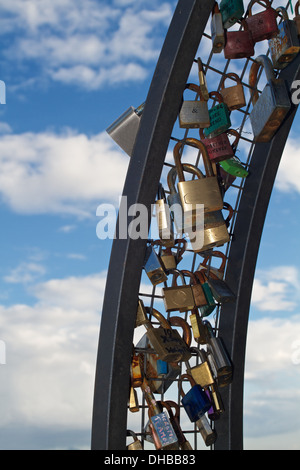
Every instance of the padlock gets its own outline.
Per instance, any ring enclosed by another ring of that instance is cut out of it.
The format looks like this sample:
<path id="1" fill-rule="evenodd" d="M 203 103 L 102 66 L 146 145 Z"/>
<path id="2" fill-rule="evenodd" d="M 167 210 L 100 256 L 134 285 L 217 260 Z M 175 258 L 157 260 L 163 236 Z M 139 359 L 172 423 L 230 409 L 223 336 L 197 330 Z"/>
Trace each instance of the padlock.
<path id="1" fill-rule="evenodd" d="M 236 155 L 231 158 L 220 162 L 220 165 L 225 172 L 234 177 L 246 178 L 249 174 L 248 170 L 245 167 L 241 162 L 237 156 Z"/>
<path id="2" fill-rule="evenodd" d="M 236 179 L 236 177 L 224 171 L 220 164 L 219 164 L 217 165 L 216 166 L 216 172 L 221 190 L 222 196 L 224 199 L 226 191 L 231 187 Z"/>
<path id="3" fill-rule="evenodd" d="M 250 119 L 255 142 L 269 142 L 277 131 L 291 107 L 291 103 L 285 80 L 275 77 L 274 71 L 270 59 L 264 55 L 259 55 L 252 64 L 249 75 L 249 84 L 254 90 L 252 100 L 253 104 L 253 108 L 250 114 Z M 263 65 L 267 79 L 267 83 L 259 97 L 256 89 L 254 89 L 257 80 L 258 69 Z"/>
<path id="4" fill-rule="evenodd" d="M 155 286 L 166 281 L 167 280 L 167 276 L 165 272 L 164 268 L 157 254 L 152 246 L 147 246 L 146 251 L 144 262 L 144 269 L 148 277 L 153 285 Z"/>
<path id="5" fill-rule="evenodd" d="M 219 279 L 223 279 L 224 277 L 225 270 L 227 259 L 226 255 L 222 252 L 217 250 L 215 250 L 205 257 L 204 259 L 200 264 L 197 269 L 199 271 L 203 271 L 207 274 L 208 273 L 214 273 Z M 211 265 L 211 261 L 210 261 L 212 257 L 219 258 L 221 259 L 221 263 L 219 267 L 213 266 Z"/>
<path id="6" fill-rule="evenodd" d="M 149 408 L 148 410 L 149 416 L 149 426 L 151 430 L 153 438 L 153 441 L 157 450 L 178 450 L 179 448 L 178 440 L 169 418 L 167 413 L 161 411 L 161 406 L 157 403 L 148 383 L 145 379 L 142 385 L 143 392 Z"/>
<path id="7" fill-rule="evenodd" d="M 204 130 L 200 130 L 201 141 L 205 146 L 207 150 L 208 155 L 212 163 L 217 163 L 228 159 L 234 156 L 234 147 L 235 149 L 239 140 L 240 136 L 236 130 L 232 129 L 228 129 L 227 131 L 214 137 L 209 137 L 205 138 L 203 131 Z M 235 142 L 231 145 L 228 135 L 235 135 Z"/>
<path id="8" fill-rule="evenodd" d="M 210 323 L 205 319 L 204 323 L 207 328 L 207 333 L 209 337 L 207 351 L 211 353 L 210 359 L 213 359 L 214 364 L 216 372 L 216 377 L 218 386 L 221 387 L 229 385 L 232 381 L 233 377 L 233 371 L 231 362 L 223 344 L 222 339 L 218 336 L 216 336 Z"/>
<path id="9" fill-rule="evenodd" d="M 225 40 L 224 55 L 225 59 L 237 59 L 248 58 L 254 55 L 254 43 L 251 31 L 247 24 L 245 20 L 241 20 L 241 24 L 243 25 L 243 30 L 231 31 L 226 31 L 225 36 Z"/>
<path id="10" fill-rule="evenodd" d="M 179 420 L 180 414 L 180 409 L 179 405 L 175 402 L 171 400 L 165 400 L 160 402 L 162 407 L 167 409 L 169 416 L 170 421 L 177 436 L 180 449 L 183 450 L 193 450 L 192 446 L 191 445 L 186 438 L 181 428 Z M 173 407 L 175 410 L 175 416 L 172 410 Z"/>
<path id="11" fill-rule="evenodd" d="M 164 378 L 167 373 L 168 369 L 168 364 L 166 361 L 162 361 L 158 355 L 154 354 L 150 343 L 147 334 L 145 334 L 136 345 L 136 350 L 140 352 L 140 359 L 141 367 L 143 371 L 143 378 L 145 375 L 147 379 L 152 392 L 155 393 L 160 393 L 162 392 L 164 381 L 163 383 Z"/>
<path id="12" fill-rule="evenodd" d="M 201 284 L 205 294 L 207 302 L 205 306 L 201 306 L 200 308 L 200 312 L 202 317 L 206 317 L 210 315 L 215 309 L 217 304 L 216 303 L 206 278 L 203 272 L 201 271 L 196 271 L 195 274 L 198 280 Z"/>
<path id="13" fill-rule="evenodd" d="M 211 26 L 212 53 L 221 53 L 224 47 L 225 43 L 225 36 L 222 18 L 222 14 L 221 13 L 217 2 L 216 1 L 214 7 L 212 11 Z"/>
<path id="14" fill-rule="evenodd" d="M 196 308 L 191 311 L 191 313 L 189 319 L 190 321 L 194 339 L 197 343 L 202 345 L 206 345 L 208 341 L 207 330 L 206 326 L 205 326 L 197 308 Z"/>
<path id="15" fill-rule="evenodd" d="M 205 137 L 209 137 L 211 138 L 219 135 L 228 130 L 231 126 L 231 122 L 229 110 L 227 106 L 224 102 L 222 95 L 218 92 L 214 91 L 210 93 L 210 98 L 219 103 L 215 105 L 209 109 L 210 122 L 210 126 L 204 129 L 204 133 Z"/>
<path id="16" fill-rule="evenodd" d="M 137 313 L 136 316 L 135 328 L 137 328 L 140 326 L 142 326 L 145 319 L 146 313 L 145 307 L 143 302 L 142 299 L 138 299 Z"/>
<path id="17" fill-rule="evenodd" d="M 132 385 L 130 388 L 128 404 L 128 408 L 130 412 L 135 413 L 139 411 L 140 410 L 137 393 L 135 388 Z"/>
<path id="18" fill-rule="evenodd" d="M 277 18 L 277 14 L 276 9 L 272 8 L 271 4 L 269 0 L 252 0 L 248 7 L 248 15 L 245 19 L 251 32 L 254 43 L 273 38 L 274 36 L 278 34 Z M 264 4 L 266 8 L 262 11 L 253 15 L 252 14 L 252 9 L 255 4 Z"/>
<path id="19" fill-rule="evenodd" d="M 224 280 L 220 279 L 212 272 L 211 272 L 208 277 L 207 281 L 209 285 L 216 302 L 222 304 L 235 301 L 236 297 L 228 285 Z"/>
<path id="20" fill-rule="evenodd" d="M 210 121 L 208 109 L 207 102 L 203 97 L 201 92 L 200 87 L 194 84 L 187 84 L 185 89 L 189 89 L 195 92 L 199 95 L 200 99 L 198 100 L 184 100 L 179 114 L 179 124 L 181 128 L 189 129 L 198 128 L 202 128 L 210 126 Z"/>
<path id="21" fill-rule="evenodd" d="M 171 312 L 175 311 L 184 312 L 191 310 L 195 307 L 195 302 L 191 286 L 186 284 L 185 279 L 183 275 L 180 271 L 176 269 L 177 270 L 171 270 L 170 273 L 173 274 L 172 284 L 170 287 L 166 287 L 162 288 L 162 292 L 164 304 L 165 308 L 167 312 Z M 181 279 L 183 285 L 177 286 L 177 279 L 178 275 Z"/>
<path id="22" fill-rule="evenodd" d="M 167 203 L 165 192 L 163 187 L 161 183 L 159 183 L 158 196 L 155 204 L 156 208 L 156 217 L 158 228 L 159 236 L 161 241 L 164 246 L 169 247 L 174 245 L 174 236 L 173 223 L 171 219 L 170 209 Z"/>
<path id="23" fill-rule="evenodd" d="M 185 230 L 189 230 L 193 226 L 194 216 L 194 211 L 184 211 L 182 206 L 181 197 L 178 191 L 176 191 L 176 179 L 178 176 L 176 167 L 173 167 L 169 172 L 167 177 L 168 185 L 170 190 L 170 194 L 168 197 L 168 202 L 176 230 L 178 234 L 182 235 Z M 197 176 L 199 179 L 204 177 L 200 169 L 193 165 L 189 164 L 182 164 L 183 170 Z M 201 230 L 201 223 L 200 228 Z"/>
<path id="24" fill-rule="evenodd" d="M 133 438 L 133 442 L 127 446 L 127 450 L 131 451 L 136 450 L 143 450 L 143 447 L 141 442 L 138 438 L 135 432 L 131 431 L 132 430 L 127 430 L 127 436 L 129 436 Z"/>
<path id="25" fill-rule="evenodd" d="M 146 317 L 143 323 L 147 331 L 147 335 L 151 345 L 156 353 L 162 361 L 171 362 L 178 362 L 187 355 L 188 347 L 187 345 L 181 337 L 177 330 L 172 329 L 170 324 L 164 316 L 157 310 L 146 307 L 147 313 L 151 313 L 158 321 L 161 325 L 158 328 L 154 328 L 150 320 Z"/>
<path id="26" fill-rule="evenodd" d="M 199 430 L 203 439 L 205 445 L 207 446 L 211 446 L 216 442 L 217 436 L 216 431 L 212 429 L 206 416 L 207 415 L 204 415 L 198 419 L 195 423 Z"/>
<path id="27" fill-rule="evenodd" d="M 178 316 L 171 316 L 168 320 L 172 328 L 173 327 L 179 327 L 183 330 L 183 334 L 182 338 L 186 346 L 187 346 L 185 352 L 182 356 L 181 361 L 189 360 L 191 356 L 190 346 L 191 346 L 192 337 L 190 328 L 187 322 L 182 318 Z"/>
<path id="28" fill-rule="evenodd" d="M 197 60 L 198 68 L 199 86 L 200 90 L 200 94 L 205 101 L 208 101 L 209 97 L 209 94 L 207 84 L 206 76 L 203 69 L 203 64 L 201 59 L 199 57 Z"/>
<path id="29" fill-rule="evenodd" d="M 278 25 L 278 29 L 279 31 L 277 35 L 268 41 L 269 49 L 272 62 L 275 69 L 282 69 L 286 67 L 289 63 L 293 61 L 298 54 L 300 49 L 297 27 L 294 21 L 289 19 L 287 11 L 284 7 L 279 7 L 275 10 L 280 13 L 281 13 L 282 17 Z"/>
<path id="30" fill-rule="evenodd" d="M 295 16 L 293 20 L 294 20 L 296 27 L 297 31 L 299 37 L 300 35 L 300 22 L 299 5 L 299 0 L 298 0 L 295 5 Z"/>
<path id="31" fill-rule="evenodd" d="M 244 5 L 243 0 L 222 0 L 220 4 L 220 11 L 221 11 L 224 28 L 227 29 L 234 25 L 237 21 L 241 20 L 244 14 Z"/>
<path id="32" fill-rule="evenodd" d="M 213 419 L 217 419 L 224 410 L 224 406 L 216 383 L 213 374 L 212 370 L 206 356 L 206 352 L 202 349 L 192 347 L 190 350 L 196 354 L 200 359 L 201 363 L 191 367 L 188 361 L 186 365 L 187 367 L 187 374 L 191 375 L 197 384 L 198 384 L 206 391 L 209 398 L 212 404 L 213 410 L 209 410 L 208 414 L 209 413 Z"/>
<path id="33" fill-rule="evenodd" d="M 141 364 L 141 360 L 140 355 L 133 351 L 132 355 L 131 364 L 131 383 L 134 388 L 140 387 L 142 383 L 143 379 Z"/>
<path id="34" fill-rule="evenodd" d="M 224 102 L 227 106 L 230 111 L 231 111 L 243 108 L 246 104 L 246 101 L 243 86 L 239 77 L 236 73 L 229 73 L 224 75 L 220 83 L 220 94 L 222 95 Z M 225 83 L 226 79 L 230 79 L 236 82 L 236 85 L 228 87 L 225 87 Z"/>
<path id="35" fill-rule="evenodd" d="M 190 213 L 194 211 L 197 204 L 204 205 L 204 213 L 216 210 L 221 210 L 223 206 L 223 202 L 217 178 L 214 174 L 206 149 L 202 142 L 193 138 L 188 138 L 184 141 L 179 141 L 174 148 L 174 159 L 179 180 L 178 185 L 178 190 L 180 197 L 182 206 L 184 213 Z M 180 151 L 184 143 L 189 144 L 199 149 L 202 154 L 206 176 L 205 178 L 197 179 L 190 181 L 185 181 Z"/>
<path id="36" fill-rule="evenodd" d="M 171 269 L 176 269 L 178 265 L 182 258 L 184 252 L 185 252 L 187 243 L 185 239 L 175 239 L 173 249 L 170 247 L 163 249 L 160 254 L 160 257 L 165 269 L 167 272 Z"/>
<path id="37" fill-rule="evenodd" d="M 182 374 L 178 381 L 179 392 L 182 398 L 181 402 L 191 422 L 195 422 L 199 420 L 210 408 L 211 404 L 206 394 L 200 385 L 195 382 L 191 375 L 186 374 Z M 192 387 L 189 391 L 185 394 L 183 390 L 182 383 L 184 379 L 188 380 Z"/>
<path id="38" fill-rule="evenodd" d="M 206 305 L 206 299 L 202 286 L 198 283 L 195 275 L 191 271 L 185 270 L 181 270 L 181 272 L 186 278 L 186 276 L 190 278 L 190 283 L 192 290 L 194 298 L 195 307 L 199 307 L 205 305 Z"/>
<path id="39" fill-rule="evenodd" d="M 137 108 L 130 107 L 116 120 L 105 130 L 115 142 L 131 157 L 133 150 L 137 134 L 139 129 L 141 117 L 144 109 L 145 103 L 144 103 Z"/>
<path id="40" fill-rule="evenodd" d="M 206 251 L 213 248 L 222 246 L 230 241 L 230 235 L 228 231 L 228 227 L 234 213 L 232 207 L 228 203 L 224 202 L 224 207 L 222 208 L 230 211 L 226 219 L 224 219 L 222 211 L 218 211 L 212 212 L 205 214 L 204 219 L 204 239 L 203 246 L 201 251 Z"/>

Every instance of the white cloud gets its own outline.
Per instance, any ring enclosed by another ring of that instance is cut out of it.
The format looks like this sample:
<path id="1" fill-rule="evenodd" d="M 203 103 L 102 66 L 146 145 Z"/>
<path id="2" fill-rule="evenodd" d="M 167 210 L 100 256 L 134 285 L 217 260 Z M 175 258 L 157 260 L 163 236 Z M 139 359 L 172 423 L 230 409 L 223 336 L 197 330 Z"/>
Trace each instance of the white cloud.
<path id="1" fill-rule="evenodd" d="M 22 262 L 21 264 L 11 270 L 10 273 L 3 278 L 5 282 L 14 284 L 21 283 L 28 284 L 34 282 L 46 273 L 46 268 L 42 265 L 37 263 L 31 262 Z"/>
<path id="2" fill-rule="evenodd" d="M 15 134 L 11 134 L 0 137 L 0 160 L 1 164 L 0 185 L 0 193 L 4 201 L 16 212 L 27 214 L 58 213 L 67 213 L 82 216 L 94 215 L 97 207 L 102 201 L 117 202 L 121 195 L 129 161 L 105 132 L 91 137 L 71 131 L 67 131 L 58 135 L 50 132 Z"/>
<path id="3" fill-rule="evenodd" d="M 297 305 L 299 298 L 299 288 L 300 284 L 299 279 L 299 273 L 297 268 L 293 266 L 279 266 L 266 270 L 261 270 L 257 271 L 253 286 L 252 299 L 252 303 L 259 311 L 274 311 L 278 312 L 283 311 L 293 311 Z"/>
<path id="4" fill-rule="evenodd" d="M 275 187 L 280 191 L 287 193 L 295 192 L 299 194 L 300 192 L 300 167 L 299 160 L 300 156 L 299 145 L 299 140 L 295 138 L 290 137 L 287 142 L 283 153 L 278 172 L 277 178 L 275 183 Z"/>
<path id="5" fill-rule="evenodd" d="M 149 74 L 148 65 L 157 61 L 167 27 L 172 17 L 172 9 L 169 1 L 164 3 L 145 1 L 141 4 L 129 2 L 105 3 L 92 0 L 82 2 L 78 0 L 51 1 L 47 0 L 41 2 L 37 0 L 25 1 L 13 0 L 9 3 L 0 1 L 3 25 L 2 34 L 14 32 L 14 39 L 4 54 L 7 60 L 13 60 L 15 68 L 20 64 L 20 75 L 24 70 L 23 65 L 27 63 L 35 64 L 40 70 L 39 79 L 46 78 L 70 84 L 76 84 L 87 89 L 96 89 L 120 82 L 142 80 Z M 22 75 L 19 85 L 23 83 L 26 78 Z"/>

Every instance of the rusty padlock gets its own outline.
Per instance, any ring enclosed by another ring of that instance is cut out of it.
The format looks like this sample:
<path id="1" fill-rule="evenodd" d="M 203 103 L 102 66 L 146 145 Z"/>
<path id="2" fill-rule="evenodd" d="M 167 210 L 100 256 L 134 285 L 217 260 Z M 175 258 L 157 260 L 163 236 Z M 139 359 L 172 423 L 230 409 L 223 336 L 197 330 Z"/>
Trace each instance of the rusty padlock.
<path id="1" fill-rule="evenodd" d="M 236 73 L 228 73 L 222 77 L 220 84 L 220 93 L 222 96 L 224 101 L 227 105 L 230 111 L 243 108 L 246 104 L 243 86 L 239 77 Z M 229 87 L 225 87 L 225 79 L 230 79 L 235 81 L 236 85 Z"/>
<path id="2" fill-rule="evenodd" d="M 226 31 L 225 37 L 226 41 L 224 49 L 224 55 L 225 59 L 235 59 L 248 58 L 254 55 L 254 43 L 251 32 L 245 20 L 240 20 L 244 30 L 232 31 Z"/>
<path id="3" fill-rule="evenodd" d="M 268 41 L 270 53 L 273 65 L 275 69 L 282 69 L 286 67 L 289 63 L 293 61 L 300 51 L 300 47 L 297 28 L 295 22 L 289 19 L 287 11 L 284 7 L 278 7 L 276 10 L 281 17 L 281 19 L 278 25 L 278 29 L 279 31 L 277 35 Z"/>
<path id="4" fill-rule="evenodd" d="M 251 32 L 254 43 L 270 39 L 275 36 L 278 32 L 277 19 L 277 14 L 276 9 L 272 8 L 271 3 L 267 0 L 252 0 L 248 7 L 248 17 L 245 19 Z M 262 11 L 253 15 L 252 14 L 252 9 L 255 3 L 261 3 L 265 4 L 265 9 Z"/>

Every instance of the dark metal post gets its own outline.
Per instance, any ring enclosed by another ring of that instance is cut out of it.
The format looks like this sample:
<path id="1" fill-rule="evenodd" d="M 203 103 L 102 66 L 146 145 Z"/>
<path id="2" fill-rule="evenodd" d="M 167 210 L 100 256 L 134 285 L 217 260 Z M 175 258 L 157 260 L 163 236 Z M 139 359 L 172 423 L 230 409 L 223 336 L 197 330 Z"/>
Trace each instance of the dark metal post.
<path id="1" fill-rule="evenodd" d="M 141 273 L 145 250 L 146 240 L 116 239 L 113 244 L 103 307 L 96 370 L 92 430 L 92 450 L 121 450 L 126 448 L 126 429 L 131 351 Z M 130 163 L 123 193 L 127 198 L 128 207 L 136 203 L 144 204 L 149 210 L 154 202 L 160 177 L 172 130 L 180 108 L 183 92 L 203 33 L 215 0 L 179 0 L 176 10 L 161 53 L 148 95 L 135 147 Z M 118 237 L 119 220 L 116 233 Z"/>

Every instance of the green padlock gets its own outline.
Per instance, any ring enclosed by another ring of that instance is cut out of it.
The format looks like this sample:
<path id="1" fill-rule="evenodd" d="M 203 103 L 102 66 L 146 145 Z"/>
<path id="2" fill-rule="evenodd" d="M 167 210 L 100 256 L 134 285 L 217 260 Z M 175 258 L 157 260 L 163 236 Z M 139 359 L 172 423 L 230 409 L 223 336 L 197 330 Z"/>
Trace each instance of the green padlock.
<path id="1" fill-rule="evenodd" d="M 225 161 L 225 160 L 219 163 L 223 170 L 229 174 L 236 177 L 246 178 L 247 177 L 249 173 L 241 163 L 239 159 L 235 156 L 231 158 Z"/>
<path id="2" fill-rule="evenodd" d="M 222 0 L 219 7 L 220 11 L 222 15 L 223 25 L 225 29 L 227 29 L 234 25 L 239 20 L 243 17 L 244 13 L 244 5 L 243 0 Z"/>
<path id="3" fill-rule="evenodd" d="M 204 133 L 205 137 L 209 137 L 210 138 L 215 137 L 223 133 L 228 130 L 231 126 L 231 121 L 228 106 L 224 103 L 224 99 L 220 93 L 214 91 L 209 93 L 209 97 L 215 99 L 220 104 L 215 105 L 209 110 L 210 126 L 204 129 Z"/>
<path id="4" fill-rule="evenodd" d="M 201 284 L 207 301 L 207 305 L 199 307 L 201 315 L 203 317 L 209 316 L 212 312 L 213 312 L 217 305 L 215 301 L 211 290 L 206 277 L 203 271 L 197 271 L 194 273 L 197 278 Z"/>

